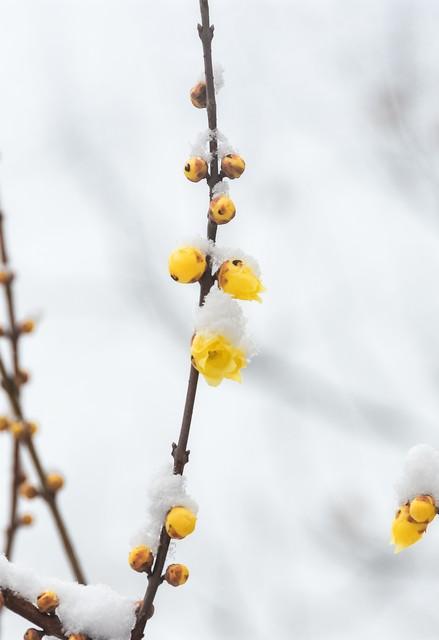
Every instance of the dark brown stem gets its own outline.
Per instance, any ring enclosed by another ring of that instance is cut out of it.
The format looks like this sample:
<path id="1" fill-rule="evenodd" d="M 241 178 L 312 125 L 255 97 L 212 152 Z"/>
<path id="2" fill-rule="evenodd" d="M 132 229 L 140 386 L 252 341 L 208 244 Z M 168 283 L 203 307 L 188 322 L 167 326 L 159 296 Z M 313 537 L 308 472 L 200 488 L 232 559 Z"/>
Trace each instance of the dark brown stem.
<path id="1" fill-rule="evenodd" d="M 200 0 L 201 22 L 198 26 L 198 32 L 202 42 L 207 94 L 207 110 L 208 124 L 211 134 L 209 144 L 211 156 L 208 181 L 209 189 L 209 199 L 212 198 L 214 186 L 223 178 L 219 173 L 218 157 L 216 99 L 214 81 L 211 44 L 213 36 L 214 28 L 210 23 L 208 0 Z M 161 533 L 159 546 L 153 570 L 148 579 L 148 584 L 142 605 L 138 614 L 136 624 L 132 631 L 131 640 L 139 640 L 143 638 L 146 624 L 151 615 L 154 600 L 158 589 L 161 583 L 170 543 L 170 539 L 163 526 Z M 181 427 L 177 444 L 173 444 L 172 453 L 174 460 L 174 473 L 182 475 L 189 458 L 188 443 L 198 382 L 199 372 L 191 365 Z M 199 305 L 202 305 L 214 282 L 209 258 L 207 270 L 200 282 L 200 292 Z M 216 242 L 217 225 L 209 219 L 207 229 L 207 238 Z"/>
<path id="2" fill-rule="evenodd" d="M 20 455 L 20 443 L 16 439 L 13 444 L 13 452 L 12 471 L 10 485 L 10 508 L 9 521 L 6 532 L 5 556 L 11 560 L 14 541 L 17 529 L 16 525 L 18 502 L 18 489 L 20 481 L 21 472 Z M 12 279 L 7 279 L 4 284 L 8 321 L 7 337 L 9 338 L 11 345 L 14 376 L 15 383 L 18 384 L 19 378 L 19 367 L 18 342 L 19 334 L 16 327 L 16 322 L 12 283 Z M 7 251 L 4 230 L 4 213 L 0 211 L 0 258 L 6 271 L 9 272 L 9 259 Z M 17 394 L 20 392 L 17 387 Z"/>
<path id="3" fill-rule="evenodd" d="M 27 448 L 40 481 L 42 489 L 40 493 L 45 500 L 51 512 L 74 576 L 79 583 L 85 584 L 86 580 L 63 519 L 61 515 L 53 493 L 49 491 L 46 485 L 46 477 L 47 477 L 31 436 L 28 436 L 21 441 L 17 438 L 14 443 L 14 452 L 13 475 L 11 485 L 11 496 L 10 521 L 7 530 L 6 550 L 5 554 L 8 558 L 12 549 L 13 541 L 16 530 L 18 493 L 18 488 L 21 474 L 20 455 L 21 444 L 23 443 Z M 12 280 L 7 279 L 4 285 L 6 294 L 9 328 L 8 334 L 11 342 L 13 365 L 13 375 L 8 375 L 3 359 L 0 354 L 0 374 L 1 382 L 10 402 L 12 410 L 17 420 L 25 421 L 21 400 L 20 389 L 20 373 L 18 343 L 20 333 L 17 329 L 15 309 L 12 285 Z M 0 211 L 0 257 L 6 269 L 9 269 L 9 263 L 4 230 L 4 216 Z"/>
<path id="4" fill-rule="evenodd" d="M 26 619 L 43 630 L 46 635 L 55 637 L 63 640 L 67 640 L 67 636 L 63 633 L 62 624 L 58 617 L 54 615 L 43 614 L 36 607 L 26 600 L 7 589 L 3 589 L 2 592 L 4 599 L 4 605 L 10 610 Z"/>

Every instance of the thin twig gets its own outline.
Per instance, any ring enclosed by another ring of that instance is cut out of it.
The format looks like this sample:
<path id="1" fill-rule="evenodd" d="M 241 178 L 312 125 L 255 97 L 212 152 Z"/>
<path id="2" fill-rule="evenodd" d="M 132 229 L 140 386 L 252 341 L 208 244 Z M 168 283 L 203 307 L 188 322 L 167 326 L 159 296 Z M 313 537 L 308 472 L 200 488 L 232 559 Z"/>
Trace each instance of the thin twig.
<path id="1" fill-rule="evenodd" d="M 48 489 L 46 480 L 47 476 L 31 436 L 27 435 L 23 440 L 14 437 L 14 453 L 13 476 L 11 484 L 11 496 L 10 519 L 7 531 L 6 555 L 9 559 L 17 526 L 17 516 L 18 488 L 21 476 L 20 453 L 21 444 L 25 445 L 28 450 L 41 485 L 40 495 L 44 498 L 51 512 L 74 576 L 79 583 L 85 584 L 86 580 L 63 519 L 59 510 L 54 493 Z M 3 359 L 0 354 L 0 376 L 2 385 L 8 397 L 13 414 L 17 420 L 26 422 L 22 406 L 20 390 L 20 371 L 18 341 L 20 334 L 16 321 L 16 317 L 12 284 L 12 279 L 6 278 L 5 288 L 9 322 L 8 335 L 11 343 L 13 366 L 13 375 L 9 376 Z M 9 263 L 4 230 L 3 215 L 0 211 L 0 257 L 6 269 L 9 269 Z"/>
<path id="2" fill-rule="evenodd" d="M 23 598 L 7 589 L 1 590 L 4 600 L 4 604 L 8 609 L 26 619 L 43 630 L 47 636 L 52 636 L 63 640 L 67 640 L 68 637 L 64 634 L 61 622 L 57 616 L 41 613 L 39 609 Z"/>
<path id="3" fill-rule="evenodd" d="M 211 133 L 210 138 L 210 144 L 211 159 L 209 169 L 209 175 L 207 179 L 210 199 L 212 199 L 214 186 L 222 179 L 219 173 L 216 132 L 217 128 L 216 102 L 213 69 L 211 44 L 213 36 L 214 28 L 210 23 L 208 0 L 200 0 L 201 22 L 198 26 L 198 32 L 202 43 L 207 93 L 207 109 L 208 125 Z M 145 626 L 152 613 L 152 607 L 158 588 L 162 582 L 162 576 L 171 540 L 163 526 L 161 533 L 158 550 L 152 573 L 148 577 L 148 584 L 142 605 L 138 614 L 136 623 L 131 635 L 131 640 L 141 640 L 144 635 Z M 174 461 L 174 474 L 182 475 L 189 458 L 188 443 L 199 376 L 198 372 L 191 364 L 187 391 L 181 427 L 177 444 L 173 443 L 172 454 Z M 200 294 L 199 305 L 202 305 L 214 282 L 210 262 L 208 258 L 208 265 L 205 273 L 200 282 Z M 207 237 L 215 243 L 216 238 L 217 225 L 208 218 Z"/>
<path id="4" fill-rule="evenodd" d="M 5 556 L 11 560 L 14 541 L 17 528 L 16 524 L 17 518 L 18 496 L 18 489 L 21 475 L 20 454 L 20 443 L 18 439 L 14 439 L 12 457 L 12 471 L 10 489 L 10 504 L 9 521 L 6 530 Z M 19 333 L 16 329 L 15 309 L 12 285 L 12 278 L 7 277 L 5 281 L 4 287 L 8 320 L 7 334 L 10 340 L 12 349 L 12 358 L 14 373 L 16 384 L 18 384 L 20 375 L 18 343 Z M 0 210 L 0 258 L 6 273 L 9 274 L 10 267 L 4 232 L 4 215 Z M 17 391 L 19 394 L 19 387 Z"/>

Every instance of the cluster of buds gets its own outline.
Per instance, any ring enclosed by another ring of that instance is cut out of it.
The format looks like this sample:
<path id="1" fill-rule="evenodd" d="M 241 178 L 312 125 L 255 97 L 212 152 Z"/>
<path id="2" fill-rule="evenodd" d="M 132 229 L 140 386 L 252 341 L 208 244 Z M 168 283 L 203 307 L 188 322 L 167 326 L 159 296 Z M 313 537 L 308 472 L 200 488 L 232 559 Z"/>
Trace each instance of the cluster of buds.
<path id="1" fill-rule="evenodd" d="M 188 536 L 194 531 L 196 523 L 196 516 L 190 509 L 180 506 L 175 506 L 170 509 L 166 516 L 164 524 L 167 534 L 171 539 L 180 540 Z M 128 557 L 128 561 L 132 569 L 137 572 L 144 572 L 150 575 L 154 562 L 154 556 L 151 549 L 145 545 L 139 545 L 130 550 Z M 172 586 L 181 586 L 187 582 L 189 575 L 189 570 L 184 564 L 170 564 L 161 579 Z"/>
<path id="2" fill-rule="evenodd" d="M 398 510 L 392 524 L 391 541 L 395 548 L 395 554 L 419 541 L 423 536 L 428 526 L 437 514 L 437 510 L 434 498 L 429 495 L 419 495 L 401 506 Z"/>
<path id="3" fill-rule="evenodd" d="M 33 421 L 17 420 L 10 423 L 9 429 L 12 434 L 16 439 L 20 440 L 25 439 L 31 437 L 36 434 L 38 430 L 38 426 L 36 422 Z"/>

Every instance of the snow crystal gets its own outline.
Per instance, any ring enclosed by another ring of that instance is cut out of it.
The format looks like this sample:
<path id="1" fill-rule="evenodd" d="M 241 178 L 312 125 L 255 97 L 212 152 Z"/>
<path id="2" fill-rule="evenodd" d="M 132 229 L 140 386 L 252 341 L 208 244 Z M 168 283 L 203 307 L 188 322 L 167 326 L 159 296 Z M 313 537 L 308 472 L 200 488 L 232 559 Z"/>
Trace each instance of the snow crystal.
<path id="1" fill-rule="evenodd" d="M 216 95 L 224 85 L 224 68 L 220 63 L 215 63 L 213 69 L 215 91 Z M 198 81 L 205 83 L 206 81 L 204 69 L 200 75 Z"/>
<path id="2" fill-rule="evenodd" d="M 161 530 L 168 512 L 173 506 L 182 506 L 187 508 L 196 514 L 198 511 L 198 504 L 186 493 L 186 477 L 178 474 L 174 474 L 172 465 L 170 463 L 154 477 L 151 483 L 148 491 L 149 503 L 147 509 L 147 523 L 133 538 L 131 542 L 133 546 L 144 544 L 150 547 L 155 554 L 158 546 Z"/>
<path id="3" fill-rule="evenodd" d="M 229 183 L 223 180 L 221 180 L 213 187 L 212 192 L 213 197 L 216 197 L 222 195 L 228 195 L 229 193 Z"/>
<path id="4" fill-rule="evenodd" d="M 199 235 L 195 235 L 193 236 L 187 236 L 183 242 L 180 246 L 190 247 L 194 247 L 198 249 L 207 255 L 212 255 L 214 251 L 215 246 L 213 241 Z"/>
<path id="5" fill-rule="evenodd" d="M 210 254 L 213 259 L 215 267 L 219 267 L 225 260 L 241 260 L 249 265 L 257 277 L 260 278 L 261 272 L 259 264 L 255 258 L 247 254 L 238 248 L 231 248 L 214 245 L 210 250 Z"/>
<path id="6" fill-rule="evenodd" d="M 206 130 L 198 134 L 195 143 L 192 144 L 191 147 L 190 155 L 200 157 L 204 159 L 207 163 L 211 163 L 212 155 L 209 150 L 208 147 L 212 134 L 211 130 L 207 129 Z"/>
<path id="7" fill-rule="evenodd" d="M 66 634 L 83 633 L 97 640 L 129 640 L 131 632 L 136 620 L 135 613 L 136 603 L 129 599 L 121 596 L 105 585 L 80 585 L 76 583 L 67 583 L 54 578 L 44 578 L 37 575 L 33 570 L 20 567 L 8 561 L 4 555 L 0 555 L 0 586 L 16 593 L 34 604 L 39 594 L 46 590 L 54 590 L 59 597 L 60 603 L 56 611 Z"/>
<path id="8" fill-rule="evenodd" d="M 211 132 L 216 135 L 218 146 L 218 157 L 221 158 L 226 155 L 231 154 L 237 153 L 235 149 L 229 142 L 227 138 L 221 131 L 217 129 L 218 130 Z"/>
<path id="9" fill-rule="evenodd" d="M 420 444 L 409 450 L 404 466 L 403 473 L 396 487 L 399 505 L 403 504 L 420 494 L 432 495 L 436 502 L 439 503 L 439 451 L 426 444 Z"/>
<path id="10" fill-rule="evenodd" d="M 246 321 L 243 313 L 238 303 L 227 294 L 214 286 L 206 297 L 203 306 L 198 309 L 195 324 L 196 333 L 210 335 L 215 334 L 222 335 L 236 346 L 244 350 L 248 359 L 256 353 L 253 345 L 246 334 Z"/>

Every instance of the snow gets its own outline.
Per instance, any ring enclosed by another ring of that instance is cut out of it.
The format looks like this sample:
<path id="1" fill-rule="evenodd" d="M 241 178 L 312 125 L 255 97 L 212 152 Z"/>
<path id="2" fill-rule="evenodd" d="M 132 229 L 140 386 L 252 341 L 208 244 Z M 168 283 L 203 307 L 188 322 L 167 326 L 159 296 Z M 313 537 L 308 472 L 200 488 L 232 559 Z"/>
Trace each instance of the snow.
<path id="1" fill-rule="evenodd" d="M 55 591 L 59 598 L 60 603 L 55 612 L 61 621 L 66 634 L 79 633 L 84 633 L 96 640 L 129 640 L 131 630 L 135 623 L 135 613 L 136 603 L 121 596 L 106 585 L 80 585 L 76 583 L 69 583 L 53 578 L 42 577 L 32 570 L 27 568 L 23 568 L 7 560 L 4 555 L 0 555 L 0 586 L 12 591 L 34 604 L 39 594 L 46 590 Z"/>
<path id="2" fill-rule="evenodd" d="M 417 495 L 431 495 L 439 505 L 439 451 L 426 444 L 419 444 L 409 450 L 405 463 L 403 473 L 396 487 L 398 499 L 398 505 L 401 505 L 412 499 Z"/>
<path id="3" fill-rule="evenodd" d="M 258 261 L 252 256 L 245 253 L 242 249 L 238 248 L 223 247 L 220 245 L 215 245 L 211 250 L 211 254 L 214 260 L 214 264 L 219 267 L 224 261 L 237 259 L 241 260 L 249 265 L 257 277 L 260 278 L 261 274 L 261 270 Z"/>
<path id="4" fill-rule="evenodd" d="M 224 67 L 219 63 L 214 63 L 213 68 L 215 91 L 216 95 L 224 85 Z M 198 82 L 206 82 L 204 69 L 200 74 Z"/>
<path id="5" fill-rule="evenodd" d="M 247 323 L 239 303 L 228 295 L 216 287 L 213 287 L 207 296 L 202 307 L 198 308 L 196 316 L 195 327 L 196 333 L 208 335 L 221 335 L 228 339 L 234 345 L 244 350 L 247 358 L 251 358 L 255 353 L 255 348 L 247 334 L 246 329 Z"/>
<path id="6" fill-rule="evenodd" d="M 212 192 L 213 196 L 216 197 L 222 195 L 229 195 L 229 182 L 224 179 L 220 181 L 213 187 Z"/>
<path id="7" fill-rule="evenodd" d="M 208 149 L 208 144 L 210 140 L 211 136 L 211 132 L 208 128 L 204 131 L 199 133 L 196 138 L 195 142 L 191 146 L 190 155 L 203 158 L 207 163 L 210 163 L 212 156 Z"/>
<path id="8" fill-rule="evenodd" d="M 182 506 L 190 509 L 193 513 L 197 514 L 198 510 L 198 504 L 187 494 L 186 487 L 186 478 L 184 475 L 174 474 L 172 464 L 167 464 L 163 469 L 159 471 L 151 481 L 148 492 L 148 502 L 146 523 L 133 537 L 131 541 L 132 547 L 143 544 L 151 548 L 154 554 L 157 550 L 161 531 L 166 515 L 171 508 L 175 506 Z"/>

